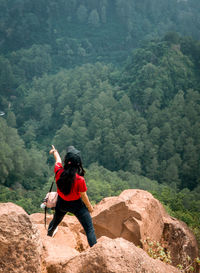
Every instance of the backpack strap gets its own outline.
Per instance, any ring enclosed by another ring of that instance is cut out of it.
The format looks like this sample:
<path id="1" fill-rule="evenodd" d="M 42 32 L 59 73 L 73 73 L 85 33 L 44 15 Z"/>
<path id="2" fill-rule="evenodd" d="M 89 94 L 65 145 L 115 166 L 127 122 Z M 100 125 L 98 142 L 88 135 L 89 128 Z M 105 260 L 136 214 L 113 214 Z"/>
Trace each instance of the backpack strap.
<path id="1" fill-rule="evenodd" d="M 46 230 L 46 216 L 47 212 L 47 208 L 45 205 L 45 213 L 44 218 L 45 228 Z M 54 176 L 54 180 L 53 180 L 49 190 L 50 193 L 52 190 L 55 178 Z M 56 173 L 57 174 L 60 169 L 61 171 L 61 168 L 57 170 L 55 174 L 56 177 Z"/>
<path id="2" fill-rule="evenodd" d="M 45 215 L 44 220 L 45 230 L 46 228 L 46 217 L 47 211 L 47 207 L 45 205 L 45 214 L 44 217 Z"/>
<path id="3" fill-rule="evenodd" d="M 53 187 L 54 181 L 55 180 L 53 180 L 49 190 L 49 192 L 51 192 Z"/>
<path id="4" fill-rule="evenodd" d="M 53 180 L 49 190 L 50 193 L 52 190 L 55 178 L 54 176 L 54 180 Z M 61 168 L 57 170 L 55 174 L 55 177 L 57 173 L 59 173 L 57 172 L 61 170 Z"/>

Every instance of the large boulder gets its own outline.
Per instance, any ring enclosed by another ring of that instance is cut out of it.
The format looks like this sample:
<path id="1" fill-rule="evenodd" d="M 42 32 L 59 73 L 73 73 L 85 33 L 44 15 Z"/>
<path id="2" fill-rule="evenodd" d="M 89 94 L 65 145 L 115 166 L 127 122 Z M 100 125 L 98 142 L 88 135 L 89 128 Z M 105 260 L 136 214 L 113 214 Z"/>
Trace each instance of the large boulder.
<path id="1" fill-rule="evenodd" d="M 99 239 L 98 243 L 91 248 L 83 252 L 79 255 L 73 258 L 67 263 L 63 264 L 59 263 L 52 265 L 48 269 L 48 273 L 131 273 L 170 273 L 180 273 L 179 270 L 158 260 L 154 260 L 147 255 L 145 251 L 137 247 L 133 244 L 122 238 L 112 239 L 107 237 L 103 237 Z"/>
<path id="2" fill-rule="evenodd" d="M 102 236 L 106 236 L 112 238 L 116 238 L 121 237 L 131 242 L 144 248 L 143 242 L 148 238 L 153 241 L 161 242 L 165 247 L 168 250 L 172 253 L 172 259 L 173 265 L 184 264 L 186 256 L 190 256 L 192 260 L 198 256 L 198 246 L 194 235 L 185 224 L 169 216 L 164 209 L 160 202 L 153 197 L 149 192 L 141 190 L 125 190 L 117 197 L 111 197 L 103 199 L 95 208 L 95 210 L 92 215 L 95 229 L 98 238 Z"/>
<path id="3" fill-rule="evenodd" d="M 42 242 L 42 254 L 43 268 L 47 270 L 53 266 L 60 264 L 66 263 L 73 257 L 77 255 L 81 252 L 88 248 L 88 245 L 86 237 L 83 233 L 80 232 L 81 226 L 75 216 L 66 215 L 63 220 L 58 227 L 58 231 L 54 237 L 47 236 L 47 230 L 44 225 L 44 214 L 38 213 L 30 215 L 31 221 L 37 225 Z M 47 214 L 47 227 L 52 219 L 53 215 Z"/>
<path id="4" fill-rule="evenodd" d="M 186 224 L 183 222 L 171 217 L 163 217 L 164 223 L 164 227 L 161 241 L 162 241 L 163 246 L 170 251 L 171 255 L 172 262 L 175 266 L 176 265 L 181 263 L 185 267 L 188 262 L 188 255 L 193 260 L 195 259 L 194 258 L 198 256 L 198 247 L 197 242 L 195 237 Z M 197 270 L 197 272 L 200 272 L 200 271 Z"/>
<path id="5" fill-rule="evenodd" d="M 0 203 L 0 272 L 5 273 L 20 273 L 24 272 L 29 273 L 41 273 L 41 243 L 38 231 L 35 225 L 31 221 L 27 213 L 20 207 L 14 204 L 10 203 Z"/>
<path id="6" fill-rule="evenodd" d="M 95 210 L 92 215 L 96 233 L 98 238 L 103 235 L 112 238 L 116 238 L 121 237 L 137 245 L 143 246 L 141 240 L 149 237 L 153 240 L 159 241 L 162 235 L 163 230 L 164 226 L 163 216 L 163 209 L 158 201 L 148 192 L 140 190 L 125 190 L 117 197 L 111 197 L 103 199 L 95 208 Z"/>

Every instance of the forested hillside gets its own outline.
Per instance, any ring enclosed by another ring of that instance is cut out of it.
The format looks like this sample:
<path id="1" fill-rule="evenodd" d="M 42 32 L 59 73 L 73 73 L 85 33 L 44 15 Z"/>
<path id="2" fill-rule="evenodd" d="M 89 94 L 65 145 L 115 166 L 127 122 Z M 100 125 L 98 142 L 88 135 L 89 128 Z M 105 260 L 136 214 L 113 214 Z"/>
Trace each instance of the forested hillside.
<path id="1" fill-rule="evenodd" d="M 92 62 L 101 61 L 118 63 L 120 61 L 124 62 L 124 57 L 135 47 L 139 46 L 143 40 L 148 40 L 162 36 L 169 31 L 175 31 L 185 35 L 190 35 L 196 39 L 200 39 L 200 22 L 199 18 L 200 6 L 199 0 L 150 0 L 82 0 L 37 0 L 33 1 L 29 0 L 16 0 L 12 1 L 4 0 L 0 0 L 0 50 L 5 54 L 13 53 L 10 57 L 14 63 L 20 63 L 20 67 L 38 63 L 37 72 L 55 71 L 61 67 L 69 67 L 86 62 Z M 52 66 L 49 63 L 50 58 Z M 33 60 L 34 56 L 37 58 Z"/>
<path id="2" fill-rule="evenodd" d="M 8 119 L 8 124 L 12 125 L 17 120 L 18 131 L 28 148 L 35 146 L 43 150 L 49 149 L 49 144 L 53 142 L 61 152 L 65 150 L 66 146 L 72 144 L 79 147 L 82 152 L 84 161 L 87 166 L 94 162 L 114 171 L 123 170 L 143 175 L 161 182 L 173 183 L 180 189 L 186 187 L 193 190 L 197 185 L 200 172 L 199 160 L 200 134 L 200 106 L 199 81 L 200 75 L 198 66 L 200 55 L 200 51 L 195 54 L 195 59 L 187 52 L 186 45 L 200 49 L 198 43 L 177 37 L 176 43 L 166 40 L 151 42 L 142 48 L 135 50 L 121 71 L 111 65 L 97 63 L 93 65 L 89 64 L 69 70 L 63 70 L 54 75 L 45 75 L 40 78 L 34 79 L 31 83 L 21 84 L 17 90 L 17 96 L 10 104 L 14 112 L 9 112 Z"/>
<path id="3" fill-rule="evenodd" d="M 199 233 L 200 205 L 200 50 L 200 23 L 199 19 L 200 5 L 198 0 L 182 1 L 171 0 L 137 1 L 108 0 L 94 1 L 63 0 L 51 1 L 46 0 L 34 1 L 10 1 L 0 0 L 0 139 L 0 201 L 13 201 L 21 205 L 29 212 L 38 211 L 39 205 L 53 178 L 53 158 L 47 154 L 53 143 L 63 156 L 68 145 L 75 145 L 82 152 L 82 156 L 87 172 L 88 193 L 93 202 L 97 202 L 106 196 L 116 195 L 126 188 L 139 188 L 149 190 L 166 205 L 171 214 L 185 221 Z"/>

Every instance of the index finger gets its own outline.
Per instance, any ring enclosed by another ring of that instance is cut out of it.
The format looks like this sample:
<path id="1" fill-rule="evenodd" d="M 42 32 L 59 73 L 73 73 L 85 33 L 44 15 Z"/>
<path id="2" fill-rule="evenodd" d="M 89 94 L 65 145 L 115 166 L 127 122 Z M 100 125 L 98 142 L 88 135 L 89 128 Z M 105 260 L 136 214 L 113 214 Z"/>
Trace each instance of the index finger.
<path id="1" fill-rule="evenodd" d="M 55 149 L 54 145 L 51 145 L 53 150 L 54 149 Z"/>

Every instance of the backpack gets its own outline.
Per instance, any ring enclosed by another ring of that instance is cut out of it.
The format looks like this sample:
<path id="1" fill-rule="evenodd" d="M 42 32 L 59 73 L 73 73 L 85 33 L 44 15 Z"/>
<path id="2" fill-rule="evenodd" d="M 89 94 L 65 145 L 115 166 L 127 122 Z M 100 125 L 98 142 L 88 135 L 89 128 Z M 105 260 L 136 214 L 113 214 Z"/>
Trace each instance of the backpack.
<path id="1" fill-rule="evenodd" d="M 45 230 L 46 228 L 46 218 L 47 208 L 49 208 L 54 209 L 56 206 L 57 201 L 58 197 L 58 193 L 56 192 L 51 192 L 52 188 L 53 188 L 54 180 L 53 181 L 50 188 L 48 193 L 46 195 L 43 201 L 43 204 L 42 204 L 45 210 L 44 220 Z"/>
<path id="2" fill-rule="evenodd" d="M 48 192 L 46 195 L 46 196 L 43 203 L 44 203 L 44 204 L 47 208 L 51 208 L 51 209 L 56 207 L 57 200 L 58 196 L 58 193 L 56 192 Z"/>

